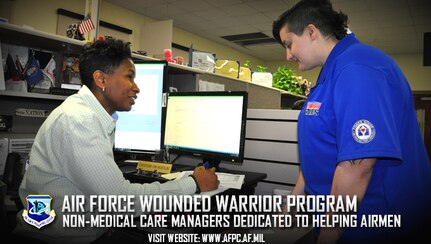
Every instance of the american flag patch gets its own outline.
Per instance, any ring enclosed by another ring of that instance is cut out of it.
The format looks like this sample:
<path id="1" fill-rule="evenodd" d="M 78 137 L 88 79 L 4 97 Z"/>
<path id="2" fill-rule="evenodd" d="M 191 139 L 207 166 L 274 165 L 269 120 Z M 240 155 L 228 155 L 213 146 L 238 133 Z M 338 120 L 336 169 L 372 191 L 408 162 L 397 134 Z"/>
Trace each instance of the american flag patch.
<path id="1" fill-rule="evenodd" d="M 321 106 L 321 103 L 319 102 L 308 102 L 306 106 L 305 112 L 305 115 L 317 116 L 319 115 L 319 111 Z"/>

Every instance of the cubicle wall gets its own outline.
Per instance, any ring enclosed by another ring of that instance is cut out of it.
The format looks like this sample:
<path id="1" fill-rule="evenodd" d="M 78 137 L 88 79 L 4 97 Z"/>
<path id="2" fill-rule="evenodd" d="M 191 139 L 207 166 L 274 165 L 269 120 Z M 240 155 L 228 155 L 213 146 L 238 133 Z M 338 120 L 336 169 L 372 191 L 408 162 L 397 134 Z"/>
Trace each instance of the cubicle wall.
<path id="1" fill-rule="evenodd" d="M 257 109 L 281 109 L 281 101 L 282 93 L 278 89 L 267 87 L 249 82 L 231 78 L 228 78 L 222 75 L 216 74 L 198 74 L 198 80 L 201 80 L 214 83 L 223 85 L 226 91 L 248 91 L 248 108 Z M 297 100 L 302 99 L 299 97 L 293 96 L 293 99 Z"/>
<path id="2" fill-rule="evenodd" d="M 242 166 L 235 166 L 223 163 L 222 167 L 232 169 L 266 173 L 268 178 L 258 183 L 256 190 L 256 194 L 273 194 L 274 189 L 292 190 L 298 176 L 299 170 L 299 163 L 297 145 L 297 119 L 299 114 L 299 110 L 278 110 L 256 109 L 249 109 L 247 116 L 247 124 L 245 148 L 245 158 Z"/>

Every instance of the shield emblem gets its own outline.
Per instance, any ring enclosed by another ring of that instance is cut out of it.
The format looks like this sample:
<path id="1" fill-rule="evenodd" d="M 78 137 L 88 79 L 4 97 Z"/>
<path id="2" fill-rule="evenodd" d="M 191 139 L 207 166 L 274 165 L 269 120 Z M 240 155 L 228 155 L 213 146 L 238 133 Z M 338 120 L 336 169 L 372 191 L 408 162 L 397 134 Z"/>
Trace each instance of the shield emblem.
<path id="1" fill-rule="evenodd" d="M 55 216 L 55 211 L 51 209 L 51 201 L 52 199 L 50 195 L 28 195 L 26 199 L 27 201 L 27 210 L 24 210 L 22 215 L 25 222 L 36 227 L 40 229 L 42 227 L 50 223 L 54 220 Z"/>

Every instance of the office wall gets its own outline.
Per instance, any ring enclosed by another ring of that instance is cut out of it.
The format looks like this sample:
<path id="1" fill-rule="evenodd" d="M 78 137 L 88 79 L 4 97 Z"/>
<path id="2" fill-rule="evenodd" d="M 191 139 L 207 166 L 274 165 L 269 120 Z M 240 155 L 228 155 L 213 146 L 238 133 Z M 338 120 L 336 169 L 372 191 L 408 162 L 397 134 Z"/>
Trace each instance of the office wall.
<path id="1" fill-rule="evenodd" d="M 50 33 L 56 34 L 57 28 L 57 9 L 62 8 L 72 12 L 84 15 L 85 13 L 85 0 L 40 0 L 36 1 L 28 0 L 13 0 L 12 17 L 9 21 L 10 23 L 18 25 L 27 25 L 39 30 Z M 154 20 L 125 9 L 117 7 L 105 1 L 101 1 L 100 14 L 100 19 L 113 24 L 133 30 L 133 34 L 129 36 L 128 41 L 132 42 L 132 50 L 140 50 L 139 43 L 141 25 L 150 22 L 154 21 Z M 3 0 L 7 2 L 11 0 Z"/>
<path id="2" fill-rule="evenodd" d="M 266 64 L 263 60 L 247 55 L 229 47 L 221 45 L 198 36 L 179 28 L 174 28 L 173 41 L 178 44 L 189 47 L 193 43 L 193 48 L 197 50 L 215 52 L 217 59 L 222 59 L 235 60 L 240 62 L 240 65 L 243 65 L 248 59 L 253 64 Z"/>
<path id="3" fill-rule="evenodd" d="M 431 91 L 431 67 L 423 67 L 423 57 L 422 52 L 418 54 L 392 55 L 391 56 L 400 67 L 404 73 L 408 80 L 411 87 L 412 91 Z M 297 64 L 293 62 L 281 61 L 274 61 L 272 62 L 267 62 L 268 70 L 271 72 L 275 72 L 279 66 L 286 65 L 296 71 L 297 74 L 302 76 L 307 79 L 314 84 L 315 84 L 320 71 L 320 67 L 310 71 L 299 71 Z"/>
<path id="4" fill-rule="evenodd" d="M 13 5 L 11 1 L 7 1 L 4 0 L 0 1 L 0 17 L 4 18 L 5 19 L 10 20 L 11 18 L 11 11 L 12 5 Z"/>
<path id="5" fill-rule="evenodd" d="M 396 61 L 403 71 L 408 80 L 411 87 L 413 91 L 431 91 L 431 66 L 425 67 L 423 65 L 423 55 L 421 52 L 420 54 L 398 55 L 393 55 L 392 57 Z"/>
<path id="6" fill-rule="evenodd" d="M 24 25 L 32 27 L 35 29 L 46 32 L 55 34 L 57 27 L 57 8 L 63 8 L 80 14 L 84 14 L 85 6 L 85 0 L 67 1 L 69 0 L 40 0 L 36 1 L 28 0 L 1 0 L 7 2 L 12 2 L 11 7 L 11 18 L 9 19 L 9 23 L 15 24 L 20 26 Z"/>
<path id="7" fill-rule="evenodd" d="M 11 12 L 9 22 L 18 25 L 26 25 L 42 31 L 55 34 L 57 29 L 57 9 L 61 8 L 84 15 L 85 9 L 85 0 L 40 0 L 36 1 L 32 0 L 2 0 L 0 6 L 2 9 L 1 13 L 4 17 L 9 14 L 3 9 L 10 8 Z M 128 41 L 132 42 L 132 50 L 145 50 L 145 47 L 140 47 L 139 43 L 141 25 L 156 21 L 135 12 L 114 5 L 105 1 L 101 1 L 100 15 L 100 19 L 113 24 L 131 29 L 133 32 Z M 181 29 L 174 27 L 173 34 L 173 42 L 188 47 L 193 43 L 193 48 L 199 50 L 215 52 L 218 59 L 230 59 L 237 60 L 243 63 L 248 59 L 253 63 L 259 63 L 264 64 L 264 61 L 237 51 L 231 48 L 206 39 Z"/>

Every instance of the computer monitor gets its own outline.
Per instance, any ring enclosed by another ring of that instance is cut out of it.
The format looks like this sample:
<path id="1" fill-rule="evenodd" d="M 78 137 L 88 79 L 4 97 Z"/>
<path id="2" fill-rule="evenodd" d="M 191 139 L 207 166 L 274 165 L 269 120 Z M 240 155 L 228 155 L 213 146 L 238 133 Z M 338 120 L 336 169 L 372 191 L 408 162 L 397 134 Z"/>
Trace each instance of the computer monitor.
<path id="1" fill-rule="evenodd" d="M 161 61 L 134 60 L 136 72 L 135 83 L 139 86 L 140 92 L 131 110 L 127 112 L 117 112 L 118 118 L 116 125 L 114 149 L 114 152 L 121 153 L 130 154 L 132 159 L 141 156 L 145 158 L 154 154 L 157 150 L 161 150 L 163 145 L 164 119 L 163 97 L 167 84 L 167 61 Z"/>
<path id="2" fill-rule="evenodd" d="M 171 154 L 195 156 L 202 158 L 203 163 L 208 162 L 210 167 L 214 167 L 218 168 L 220 161 L 239 164 L 243 162 L 246 123 L 246 119 L 248 95 L 247 92 L 237 91 L 229 92 L 194 92 L 172 93 L 168 94 L 167 99 L 167 106 L 164 145 Z"/>

